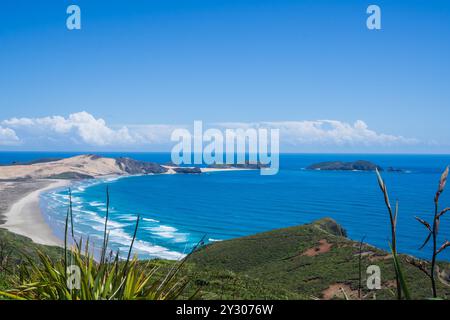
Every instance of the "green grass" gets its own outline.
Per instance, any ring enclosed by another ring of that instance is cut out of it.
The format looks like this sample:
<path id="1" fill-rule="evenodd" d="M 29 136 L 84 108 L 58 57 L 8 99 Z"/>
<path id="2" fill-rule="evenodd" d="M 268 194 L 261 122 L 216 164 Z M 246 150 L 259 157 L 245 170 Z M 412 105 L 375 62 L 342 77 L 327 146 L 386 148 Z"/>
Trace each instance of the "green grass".
<path id="1" fill-rule="evenodd" d="M 11 287 L 12 276 L 18 272 L 18 267 L 23 264 L 26 263 L 27 257 L 35 261 L 38 261 L 38 251 L 45 252 L 51 259 L 55 260 L 63 254 L 63 250 L 57 247 L 45 246 L 37 244 L 31 241 L 31 239 L 15 234 L 0 228 L 0 290 L 4 290 Z"/>
<path id="2" fill-rule="evenodd" d="M 315 297 L 322 298 L 322 292 L 331 285 L 338 284 L 346 285 L 356 292 L 359 281 L 358 270 L 359 256 L 359 244 L 344 237 L 338 232 L 331 219 L 326 219 L 315 223 L 307 225 L 275 230 L 247 237 L 214 243 L 203 248 L 193 254 L 190 259 L 194 270 L 198 270 L 197 278 L 214 285 L 207 285 L 202 288 L 203 297 L 220 296 L 220 290 L 214 283 L 220 279 L 219 275 L 225 270 L 239 280 L 245 278 L 264 284 L 264 290 L 258 298 L 264 298 L 268 297 L 277 299 L 290 298 L 310 299 Z M 363 284 L 362 293 L 365 298 L 390 299 L 395 299 L 395 268 L 392 257 L 384 258 L 388 253 L 364 244 L 362 252 L 370 252 L 370 258 L 367 254 L 362 256 Z M 402 266 L 404 276 L 413 299 L 422 299 L 431 297 L 429 280 L 422 271 L 406 262 L 406 256 L 399 255 L 399 260 Z M 366 288 L 366 276 L 365 271 L 368 265 L 377 265 L 381 268 L 382 284 L 382 290 L 371 291 Z M 302 255 L 305 251 L 316 246 L 323 238 L 332 244 L 330 251 L 311 257 Z M 440 297 L 450 297 L 450 288 L 439 283 L 439 289 Z M 449 263 L 440 263 L 441 268 L 449 268 Z M 244 298 L 248 295 L 244 289 L 244 295 L 236 298 Z"/>
<path id="3" fill-rule="evenodd" d="M 358 271 L 359 253 L 359 243 L 343 237 L 344 232 L 330 219 L 323 219 L 318 222 L 306 225 L 275 230 L 246 237 L 213 243 L 200 248 L 189 257 L 181 271 L 179 277 L 189 280 L 185 289 L 176 299 L 186 299 L 195 294 L 195 299 L 307 299 L 322 298 L 323 291 L 333 284 L 344 285 L 354 291 L 346 292 L 350 299 L 355 299 L 359 281 Z M 392 257 L 385 257 L 389 253 L 363 244 L 362 251 L 363 288 L 361 293 L 365 299 L 395 299 L 395 268 Z M 36 252 L 40 250 L 56 262 L 64 255 L 61 249 L 37 245 L 27 238 L 13 234 L 0 228 L 0 243 L 4 243 L 12 251 L 9 266 L 14 266 L 13 270 L 17 270 L 16 266 L 24 261 L 23 253 L 38 263 L 40 260 Z M 424 273 L 406 261 L 406 256 L 398 255 L 403 274 L 412 299 L 425 299 L 432 297 L 429 280 Z M 156 259 L 136 262 L 136 268 L 147 274 L 156 267 L 158 268 L 154 275 L 155 279 L 159 279 L 172 269 L 175 262 Z M 369 291 L 366 287 L 366 267 L 373 264 L 379 265 L 382 273 L 382 290 Z M 318 245 L 324 238 L 332 245 L 330 251 L 311 257 L 301 254 Z M 0 290 L 10 289 L 13 282 L 11 275 L 0 271 Z M 450 298 L 450 288 L 438 281 L 438 293 L 441 298 Z M 450 268 L 449 264 L 440 262 L 440 268 Z"/>

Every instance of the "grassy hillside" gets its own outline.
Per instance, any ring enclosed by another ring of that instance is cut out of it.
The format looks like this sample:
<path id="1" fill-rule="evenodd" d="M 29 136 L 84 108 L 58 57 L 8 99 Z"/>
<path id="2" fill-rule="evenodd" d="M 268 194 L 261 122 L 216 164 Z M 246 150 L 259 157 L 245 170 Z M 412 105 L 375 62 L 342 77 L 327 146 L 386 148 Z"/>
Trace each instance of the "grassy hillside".
<path id="1" fill-rule="evenodd" d="M 346 238 L 341 228 L 332 219 L 324 219 L 311 224 L 275 230 L 246 237 L 219 242 L 206 246 L 194 253 L 190 260 L 198 274 L 197 279 L 202 281 L 204 285 L 200 296 L 204 298 L 217 298 L 224 297 L 247 298 L 249 294 L 248 290 L 232 294 L 221 292 L 221 286 L 233 287 L 233 281 L 240 281 L 244 278 L 264 284 L 264 290 L 258 298 L 345 298 L 341 288 L 349 298 L 358 298 L 359 268 L 359 244 Z M 387 253 L 367 245 L 362 246 L 362 297 L 368 299 L 394 299 L 395 274 L 392 259 Z M 406 262 L 406 256 L 401 256 L 408 284 L 413 298 L 427 298 L 431 295 L 429 279 L 416 267 Z M 381 268 L 382 290 L 368 291 L 366 285 L 366 268 L 370 265 L 377 265 Z M 450 297 L 450 288 L 439 282 L 439 293 L 441 297 Z M 220 276 L 225 270 L 231 276 L 224 282 Z M 441 268 L 449 267 L 448 263 L 441 264 Z"/>
<path id="2" fill-rule="evenodd" d="M 346 296 L 351 299 L 358 299 L 360 244 L 346 238 L 344 230 L 331 219 L 323 219 L 311 224 L 275 230 L 241 238 L 218 242 L 202 247 L 190 256 L 182 271 L 182 275 L 189 278 L 189 284 L 183 296 L 187 298 L 196 293 L 195 298 L 203 299 L 342 299 Z M 391 257 L 385 252 L 364 244 L 361 251 L 362 287 L 362 299 L 395 299 L 395 275 Z M 0 229 L 0 256 L 3 260 L 0 272 L 0 290 L 9 288 L 11 274 L 4 269 L 14 271 L 24 260 L 25 255 L 35 260 L 37 249 L 45 252 L 52 257 L 61 257 L 61 249 L 36 245 L 28 239 Z M 407 256 L 401 256 L 402 265 L 413 298 L 429 298 L 431 294 L 429 279 L 416 267 L 407 262 Z M 369 291 L 366 286 L 366 268 L 370 265 L 377 265 L 381 268 L 382 290 Z M 174 261 L 154 260 L 140 262 L 141 267 L 150 270 L 156 265 L 160 266 L 159 272 L 163 274 L 173 267 Z M 439 296 L 445 298 L 450 297 L 450 288 L 439 281 L 438 288 Z M 440 263 L 441 271 L 450 268 L 448 263 Z"/>
<path id="3" fill-rule="evenodd" d="M 33 243 L 30 239 L 10 232 L 0 228 L 0 290 L 8 288 L 10 279 L 18 268 L 27 263 L 27 257 L 37 262 L 38 255 L 37 254 L 38 250 L 47 253 L 50 257 L 55 258 L 59 257 L 62 253 L 61 248 L 40 245 Z"/>

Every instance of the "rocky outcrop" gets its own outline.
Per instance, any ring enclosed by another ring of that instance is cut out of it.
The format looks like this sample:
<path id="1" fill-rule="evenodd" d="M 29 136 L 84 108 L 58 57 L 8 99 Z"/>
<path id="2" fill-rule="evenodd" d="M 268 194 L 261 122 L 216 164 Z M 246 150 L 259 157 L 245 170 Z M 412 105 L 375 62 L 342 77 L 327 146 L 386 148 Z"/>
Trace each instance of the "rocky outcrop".
<path id="1" fill-rule="evenodd" d="M 405 171 L 402 169 L 392 167 L 388 167 L 386 171 L 389 172 L 402 173 Z"/>
<path id="2" fill-rule="evenodd" d="M 116 163 L 120 169 L 129 174 L 135 175 L 138 174 L 159 174 L 167 172 L 167 169 L 156 163 L 140 161 L 129 158 L 119 157 L 121 158 L 116 158 Z"/>
<path id="3" fill-rule="evenodd" d="M 201 169 L 198 167 L 173 167 L 172 170 L 173 170 L 177 173 L 184 174 L 197 174 L 202 173 Z"/>
<path id="4" fill-rule="evenodd" d="M 347 233 L 346 230 L 333 219 L 331 218 L 323 218 L 321 219 L 316 221 L 312 223 L 312 224 L 316 226 L 320 229 L 336 236 L 338 236 L 347 237 Z"/>
<path id="5" fill-rule="evenodd" d="M 371 162 L 362 160 L 357 160 L 359 161 L 350 162 L 334 161 L 317 163 L 309 166 L 308 165 L 307 169 L 314 170 L 331 170 L 352 171 L 375 171 L 375 169 L 382 171 L 383 169 L 379 166 Z"/>

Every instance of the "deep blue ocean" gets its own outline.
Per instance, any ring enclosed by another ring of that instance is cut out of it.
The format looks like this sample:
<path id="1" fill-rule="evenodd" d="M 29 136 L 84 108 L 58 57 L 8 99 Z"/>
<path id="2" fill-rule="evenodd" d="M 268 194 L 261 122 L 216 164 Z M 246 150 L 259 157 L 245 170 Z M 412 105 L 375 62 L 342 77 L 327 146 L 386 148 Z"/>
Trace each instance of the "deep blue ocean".
<path id="1" fill-rule="evenodd" d="M 167 258 L 177 258 L 188 251 L 203 237 L 210 242 L 248 235 L 263 231 L 307 223 L 323 217 L 331 217 L 343 226 L 351 239 L 358 240 L 365 236 L 365 242 L 384 249 L 389 249 L 390 230 L 388 214 L 374 172 L 309 171 L 304 168 L 315 162 L 338 160 L 349 161 L 361 159 L 371 161 L 385 168 L 389 167 L 400 168 L 404 172 L 383 172 L 392 202 L 399 201 L 398 237 L 398 248 L 400 252 L 429 258 L 429 247 L 421 251 L 417 250 L 427 235 L 425 228 L 413 218 L 417 215 L 431 221 L 434 206 L 433 199 L 441 173 L 450 162 L 450 155 L 382 155 L 328 154 L 282 154 L 280 158 L 280 172 L 274 176 L 261 176 L 258 171 L 243 171 L 212 173 L 199 175 L 159 175 L 79 182 L 73 184 L 75 229 L 78 234 L 99 241 L 102 236 L 105 213 L 105 187 L 109 185 L 111 197 L 110 235 L 111 247 L 125 253 L 132 237 L 135 221 L 138 213 L 142 218 L 134 251 L 142 258 L 156 257 Z M 58 236 L 62 237 L 68 201 L 67 190 L 57 190 L 41 195 L 41 204 L 45 217 Z M 0 163 L 8 163 L 48 157 L 69 157 L 76 153 L 13 153 L 1 152 Z M 128 156 L 136 159 L 165 163 L 170 161 L 170 153 L 98 153 L 105 156 Z M 450 238 L 450 216 L 442 218 L 440 241 Z M 441 198 L 442 207 L 450 206 L 450 185 Z M 450 250 L 439 256 L 444 260 L 450 260 Z"/>

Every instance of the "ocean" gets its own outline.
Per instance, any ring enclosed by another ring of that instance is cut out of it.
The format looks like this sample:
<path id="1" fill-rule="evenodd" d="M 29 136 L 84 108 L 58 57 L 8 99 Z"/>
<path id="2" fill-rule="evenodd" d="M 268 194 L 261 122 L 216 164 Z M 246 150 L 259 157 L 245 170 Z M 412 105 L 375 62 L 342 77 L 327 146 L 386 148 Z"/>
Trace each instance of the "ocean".
<path id="1" fill-rule="evenodd" d="M 110 247 L 126 254 L 132 237 L 137 215 L 142 216 L 135 246 L 135 252 L 141 258 L 163 258 L 176 259 L 189 252 L 194 245 L 203 238 L 208 242 L 219 241 L 284 227 L 308 223 L 324 217 L 332 217 L 347 230 L 349 238 L 359 241 L 364 236 L 367 243 L 388 250 L 390 234 L 389 218 L 374 172 L 309 171 L 304 168 L 316 162 L 340 160 L 344 161 L 365 160 L 371 161 L 385 168 L 391 167 L 402 169 L 402 172 L 383 172 L 392 202 L 399 201 L 398 233 L 398 251 L 424 258 L 430 258 L 430 247 L 418 250 L 427 234 L 426 229 L 415 220 L 414 216 L 419 216 L 431 222 L 434 207 L 433 200 L 441 173 L 450 162 L 450 155 L 384 155 L 362 154 L 281 154 L 280 159 L 280 172 L 273 176 L 261 176 L 258 171 L 219 172 L 197 175 L 157 175 L 83 181 L 73 183 L 74 219 L 76 234 L 101 243 L 105 213 L 106 186 L 109 186 L 111 199 L 110 228 Z M 58 236 L 63 237 L 68 201 L 68 193 L 66 189 L 50 191 L 41 195 L 41 208 L 47 221 Z M 1 152 L 0 163 L 8 163 L 50 157 L 68 157 L 77 153 L 65 153 Z M 98 153 L 105 156 L 128 156 L 136 159 L 164 163 L 170 161 L 170 153 Z M 450 238 L 450 217 L 443 216 L 441 224 L 440 241 Z M 441 197 L 442 207 L 450 206 L 450 190 L 446 190 Z M 439 255 L 441 260 L 450 260 L 450 250 Z"/>

